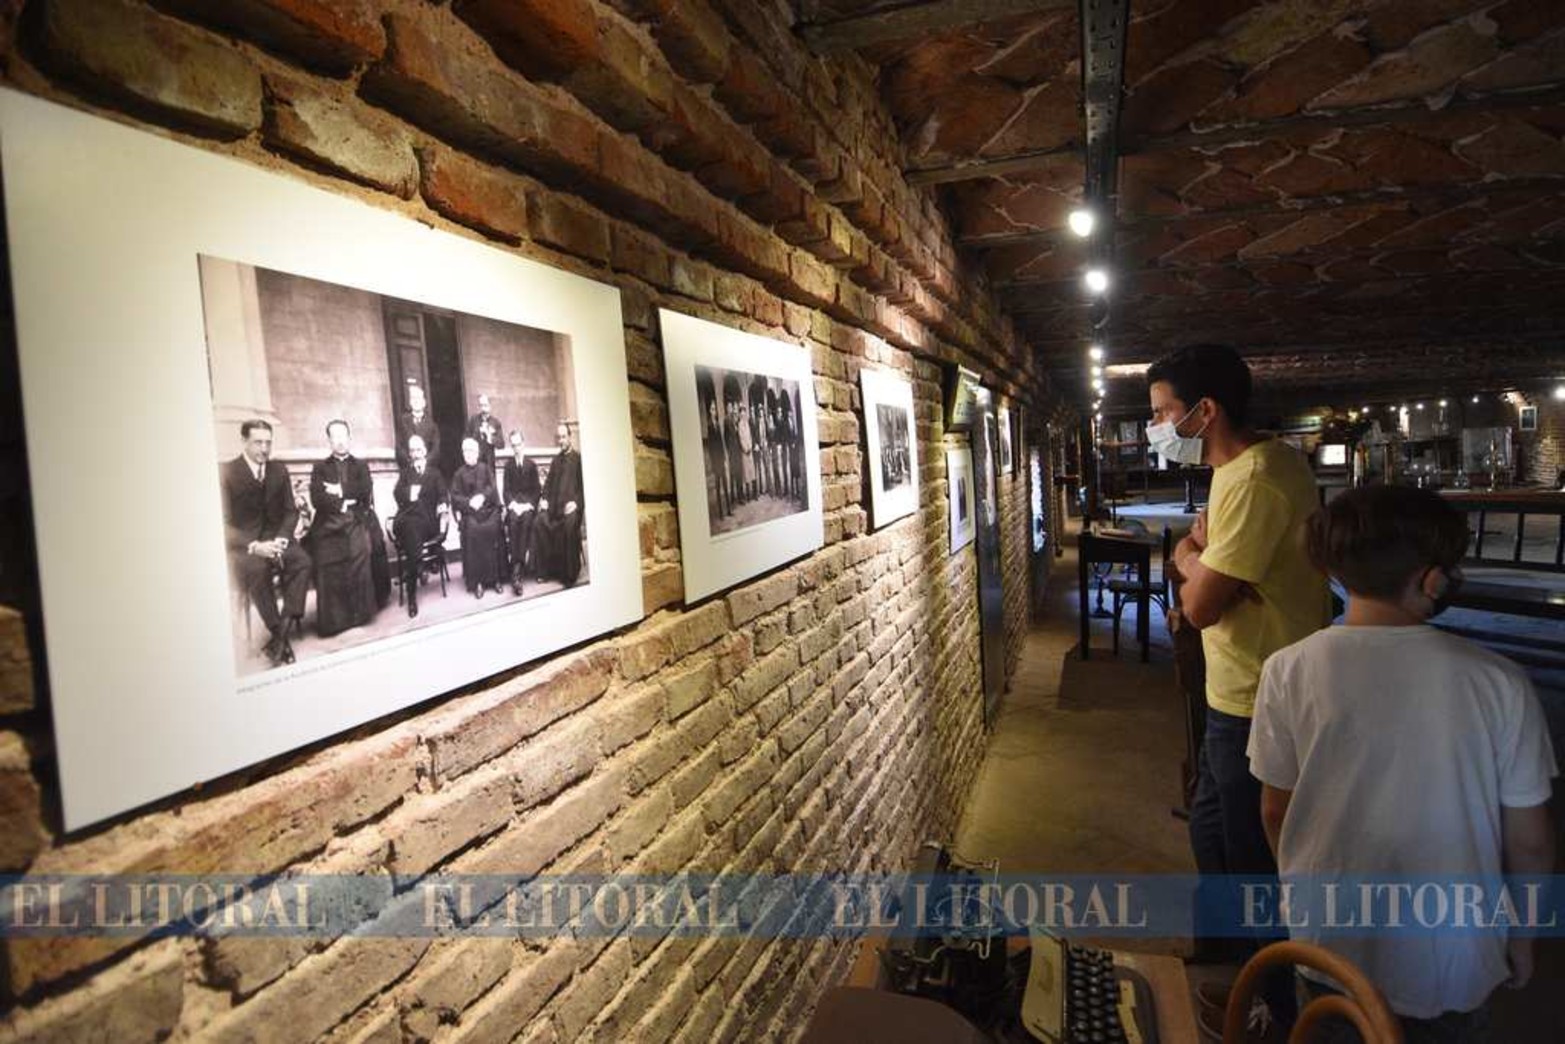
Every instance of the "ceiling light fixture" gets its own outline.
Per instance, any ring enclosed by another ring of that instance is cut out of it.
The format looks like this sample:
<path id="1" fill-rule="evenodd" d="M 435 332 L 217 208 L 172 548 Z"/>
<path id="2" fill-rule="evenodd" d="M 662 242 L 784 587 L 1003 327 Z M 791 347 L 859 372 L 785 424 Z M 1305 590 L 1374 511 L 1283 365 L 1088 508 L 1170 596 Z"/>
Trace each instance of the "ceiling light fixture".
<path id="1" fill-rule="evenodd" d="M 1565 401 L 1565 383 L 1562 383 L 1555 386 L 1552 393 L 1553 397 L 1556 401 Z"/>
<path id="2" fill-rule="evenodd" d="M 1072 232 L 1081 239 L 1090 237 L 1095 228 L 1096 220 L 1095 215 L 1091 209 L 1083 207 L 1072 210 L 1068 216 L 1068 225 Z"/>
<path id="3" fill-rule="evenodd" d="M 1103 376 L 1104 371 L 1102 365 L 1095 365 L 1091 367 L 1091 375 L 1095 378 L 1099 378 Z"/>
<path id="4" fill-rule="evenodd" d="M 1098 345 L 1092 345 L 1089 349 L 1088 355 L 1093 362 L 1100 362 L 1104 357 L 1104 351 L 1102 347 Z"/>
<path id="5" fill-rule="evenodd" d="M 1426 406 L 1425 402 L 1419 402 L 1415 405 L 1417 410 L 1421 411 L 1425 410 Z"/>
<path id="6" fill-rule="evenodd" d="M 1448 402 L 1446 399 L 1442 399 L 1438 401 L 1439 408 L 1444 409 L 1448 407 Z"/>
<path id="7" fill-rule="evenodd" d="M 1473 395 L 1471 401 L 1474 404 L 1478 404 L 1480 401 L 1480 395 Z"/>
<path id="8" fill-rule="evenodd" d="M 1085 272 L 1083 281 L 1087 290 L 1094 295 L 1101 295 L 1107 291 L 1109 284 L 1109 277 L 1107 271 L 1100 267 L 1092 267 Z"/>

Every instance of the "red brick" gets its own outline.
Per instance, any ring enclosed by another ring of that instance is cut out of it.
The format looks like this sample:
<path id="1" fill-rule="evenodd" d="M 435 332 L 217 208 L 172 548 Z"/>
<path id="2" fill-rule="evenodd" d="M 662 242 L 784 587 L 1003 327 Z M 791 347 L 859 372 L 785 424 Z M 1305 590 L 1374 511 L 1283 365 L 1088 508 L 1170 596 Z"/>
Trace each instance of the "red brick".
<path id="1" fill-rule="evenodd" d="M 1172 132 L 1186 125 L 1201 111 L 1228 92 L 1235 84 L 1238 75 L 1229 67 L 1213 59 L 1201 59 L 1161 70 L 1137 86 L 1126 101 L 1123 118 L 1125 131 L 1135 134 L 1151 134 Z"/>
<path id="2" fill-rule="evenodd" d="M 0 605 L 0 714 L 20 713 L 32 709 L 34 702 L 31 654 L 27 642 L 24 618 L 18 611 Z"/>
<path id="3" fill-rule="evenodd" d="M 788 103 L 787 97 L 778 87 L 777 82 L 760 55 L 741 49 L 733 53 L 723 78 L 714 89 L 714 97 L 740 121 L 753 123 L 773 117 Z"/>
<path id="4" fill-rule="evenodd" d="M 652 25 L 653 34 L 669 61 L 687 80 L 697 83 L 713 83 L 722 79 L 728 68 L 734 45 L 721 17 L 703 0 L 659 0 L 650 6 L 660 8 Z"/>
<path id="5" fill-rule="evenodd" d="M 650 58 L 642 41 L 615 21 L 606 19 L 599 26 L 599 59 L 575 70 L 564 82 L 567 89 L 606 121 L 620 129 L 638 132 L 663 117 L 671 108 L 671 98 L 677 82 L 666 67 Z"/>
<path id="6" fill-rule="evenodd" d="M 207 34 L 123 0 L 54 0 L 43 7 L 39 21 L 38 38 L 44 64 L 92 91 L 139 108 L 160 121 L 216 137 L 235 138 L 249 134 L 262 124 L 262 87 L 259 72 L 239 53 Z"/>
<path id="7" fill-rule="evenodd" d="M 14 733 L 0 732 L 0 872 L 22 871 L 49 842 L 49 834 L 43 822 L 42 794 L 32 770 L 31 758 L 20 736 Z"/>
<path id="8" fill-rule="evenodd" d="M 827 307 L 835 301 L 839 279 L 832 269 L 804 251 L 794 250 L 789 253 L 789 276 L 791 285 L 806 303 L 819 307 Z"/>
<path id="9" fill-rule="evenodd" d="M 771 170 L 770 183 L 765 191 L 739 200 L 739 206 L 758 221 L 764 224 L 773 225 L 800 219 L 804 213 L 806 192 L 790 169 L 779 163 L 774 163 Z"/>
<path id="10" fill-rule="evenodd" d="M 629 226 L 616 223 L 611 230 L 612 265 L 616 270 L 631 273 L 656 287 L 665 289 L 672 285 L 669 251 L 654 238 Z"/>
<path id="11" fill-rule="evenodd" d="M 406 199 L 413 196 L 419 172 L 408 136 L 402 125 L 350 99 L 334 98 L 301 79 L 279 75 L 266 78 L 267 100 L 263 135 L 269 145 L 321 168 Z"/>
<path id="12" fill-rule="evenodd" d="M 165 940 L 93 976 L 67 994 L 49 999 L 31 1009 L 10 1013 L 0 1027 L 7 1039 L 24 1040 L 40 1044 L 73 1044 L 78 1041 L 163 1040 L 172 1034 L 178 1023 L 183 1002 L 184 961 L 178 940 Z"/>
<path id="13" fill-rule="evenodd" d="M 609 226 L 604 216 L 569 198 L 540 188 L 528 192 L 528 207 L 529 223 L 536 240 L 577 256 L 606 265 L 610 257 Z"/>
<path id="14" fill-rule="evenodd" d="M 452 9 L 485 38 L 504 61 L 532 79 L 557 80 L 598 60 L 600 53 L 597 19 L 590 0 L 457 0 Z"/>
<path id="15" fill-rule="evenodd" d="M 189 20 L 199 21 L 244 37 L 272 50 L 301 59 L 306 65 L 341 76 L 380 57 L 385 47 L 385 35 L 377 18 L 363 0 L 225 0 L 221 4 L 205 0 L 152 0 L 158 6 Z"/>
<path id="16" fill-rule="evenodd" d="M 510 73 L 431 35 L 428 14 L 417 19 L 401 14 L 387 15 L 389 45 L 385 58 L 366 73 L 362 85 L 368 97 L 401 114 L 439 138 L 549 178 L 585 188 L 602 186 L 597 130 L 589 119 L 561 108 L 534 87 Z"/>
<path id="17" fill-rule="evenodd" d="M 722 157 L 726 138 L 735 133 L 710 102 L 681 83 L 671 83 L 668 94 L 656 117 L 639 131 L 642 140 L 672 166 L 682 170 L 692 170 L 718 161 Z"/>
<path id="18" fill-rule="evenodd" d="M 468 157 L 440 146 L 429 146 L 420 150 L 422 196 L 431 207 L 452 220 L 512 243 L 520 242 L 529 235 L 525 182 L 514 174 L 478 163 Z"/>
<path id="19" fill-rule="evenodd" d="M 731 200 L 763 193 L 769 186 L 773 160 L 765 149 L 745 139 L 736 132 L 725 143 L 722 159 L 696 171 L 696 177 L 709 189 L 720 197 Z"/>
<path id="20" fill-rule="evenodd" d="M 794 246 L 806 246 L 824 241 L 830 234 L 830 214 L 812 192 L 804 192 L 800 200 L 800 211 L 796 217 L 778 222 L 776 232 Z"/>

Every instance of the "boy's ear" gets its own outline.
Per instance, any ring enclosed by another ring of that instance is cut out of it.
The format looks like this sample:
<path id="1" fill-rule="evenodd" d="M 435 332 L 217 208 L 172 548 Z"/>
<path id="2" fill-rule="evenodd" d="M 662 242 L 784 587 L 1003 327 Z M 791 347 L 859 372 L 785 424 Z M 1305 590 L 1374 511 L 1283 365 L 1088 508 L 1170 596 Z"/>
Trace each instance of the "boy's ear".
<path id="1" fill-rule="evenodd" d="M 1450 583 L 1450 579 L 1445 568 L 1438 566 L 1433 566 L 1424 570 L 1419 580 L 1418 586 L 1421 594 L 1432 600 L 1437 600 L 1445 594 Z"/>

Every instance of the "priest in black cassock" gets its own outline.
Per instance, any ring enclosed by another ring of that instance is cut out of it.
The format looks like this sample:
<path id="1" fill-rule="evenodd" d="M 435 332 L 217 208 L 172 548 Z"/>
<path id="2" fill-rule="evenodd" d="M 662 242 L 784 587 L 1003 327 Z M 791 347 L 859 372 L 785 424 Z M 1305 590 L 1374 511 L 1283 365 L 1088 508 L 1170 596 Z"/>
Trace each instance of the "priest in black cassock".
<path id="1" fill-rule="evenodd" d="M 402 468 L 393 493 L 398 510 L 392 521 L 393 533 L 400 552 L 407 612 L 410 618 L 418 615 L 418 596 L 421 552 L 424 544 L 440 535 L 440 516 L 449 510 L 447 483 L 428 459 L 429 454 L 424 440 L 416 434 L 409 437 L 406 452 L 410 462 Z"/>
<path id="2" fill-rule="evenodd" d="M 345 420 L 332 420 L 325 429 L 332 453 L 312 467 L 310 489 L 315 516 L 305 538 L 316 566 L 317 628 L 321 636 L 330 636 L 371 621 L 381 604 L 374 561 L 377 543 L 384 563 L 384 539 L 377 540 L 379 525 L 373 507 L 373 491 L 368 466 L 350 452 L 351 429 Z"/>
<path id="3" fill-rule="evenodd" d="M 584 505 L 581 456 L 574 448 L 569 426 L 561 422 L 557 429 L 558 454 L 550 467 L 540 503 L 535 532 L 533 567 L 542 578 L 556 580 L 570 588 L 578 581 L 581 569 L 581 542 Z"/>
<path id="4" fill-rule="evenodd" d="M 501 591 L 501 513 L 493 466 L 482 462 L 479 441 L 469 436 L 462 441 L 463 463 L 453 475 L 449 488 L 449 504 L 459 523 L 464 581 L 468 589 L 477 598 L 482 598 L 486 588 Z"/>
<path id="5" fill-rule="evenodd" d="M 505 527 L 509 557 L 509 568 L 513 593 L 521 595 L 527 561 L 532 545 L 538 506 L 541 494 L 541 482 L 536 464 L 526 457 L 524 439 L 521 432 L 513 429 L 509 437 L 514 456 L 506 463 L 503 476 L 505 507 Z"/>

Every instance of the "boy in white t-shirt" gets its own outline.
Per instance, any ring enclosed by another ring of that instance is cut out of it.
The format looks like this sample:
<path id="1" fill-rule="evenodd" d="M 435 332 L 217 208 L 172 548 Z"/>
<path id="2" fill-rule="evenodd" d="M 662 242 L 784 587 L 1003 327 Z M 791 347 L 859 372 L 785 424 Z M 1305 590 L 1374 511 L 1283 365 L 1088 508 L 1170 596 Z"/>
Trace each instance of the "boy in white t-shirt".
<path id="1" fill-rule="evenodd" d="M 1526 673 L 1504 657 L 1425 624 L 1454 593 L 1469 538 L 1465 518 L 1432 491 L 1381 485 L 1338 496 L 1311 519 L 1307 533 L 1311 558 L 1350 592 L 1345 625 L 1323 630 L 1270 656 L 1263 668 L 1248 751 L 1252 774 L 1263 783 L 1262 820 L 1284 878 L 1380 877 L 1441 878 L 1553 873 L 1554 829 L 1547 806 L 1556 769 L 1544 718 Z M 1290 931 L 1294 938 L 1318 943 L 1352 960 L 1376 983 L 1403 1022 L 1408 1041 L 1483 1040 L 1488 996 L 1502 981 L 1521 988 L 1532 975 L 1532 938 L 1471 931 L 1347 935 L 1321 932 L 1317 924 Z M 1328 988 L 1307 973 L 1305 986 L 1316 994 Z M 1340 1023 L 1341 1040 L 1357 1040 L 1356 1032 Z"/>

